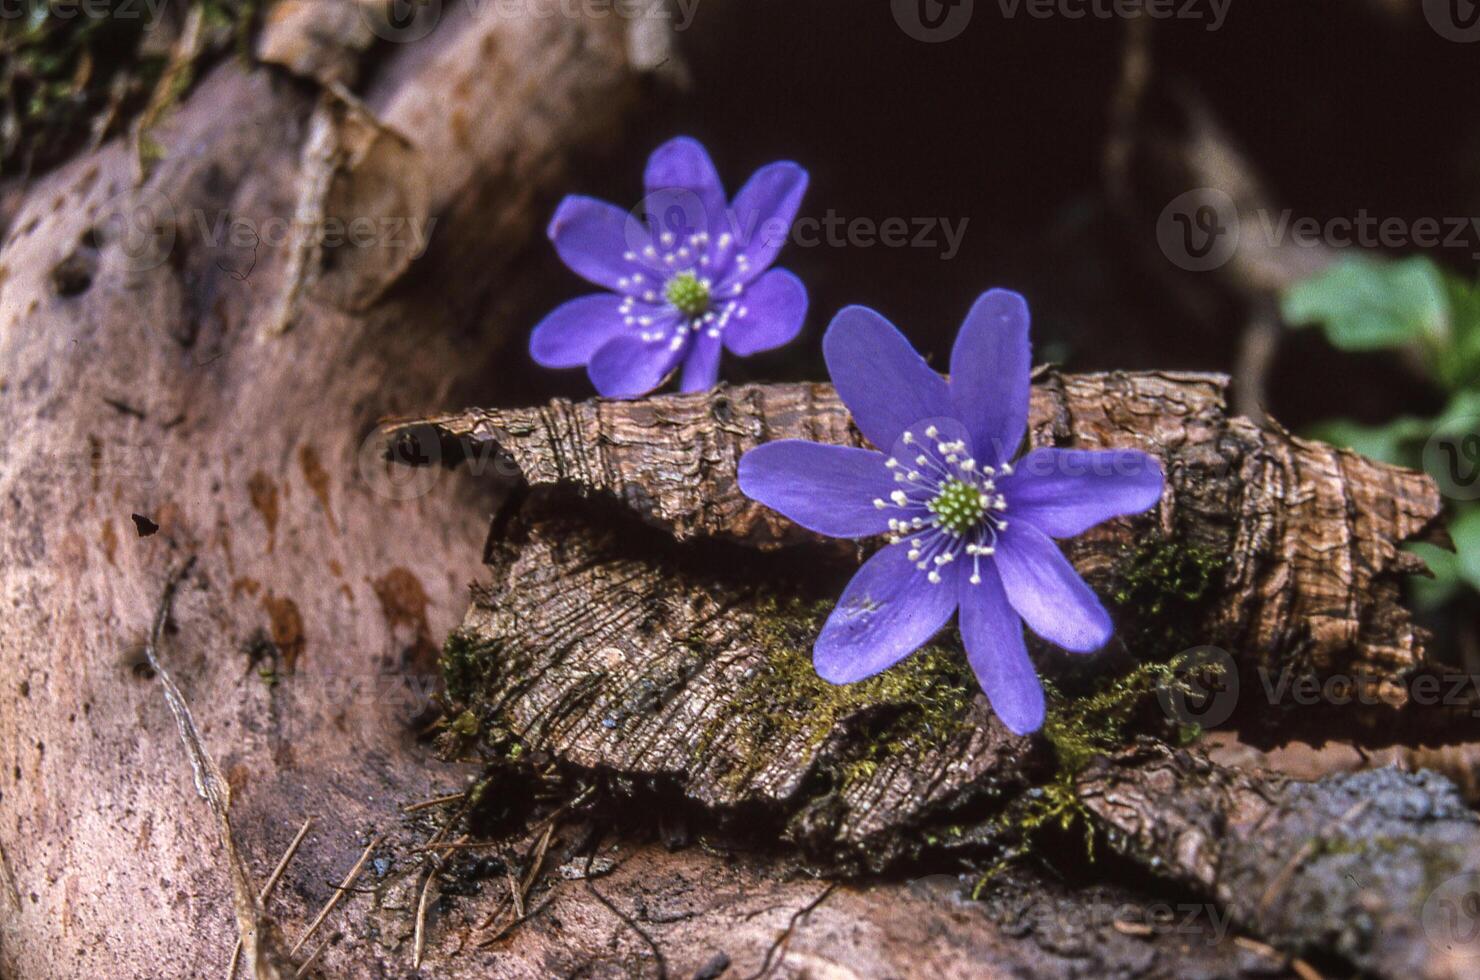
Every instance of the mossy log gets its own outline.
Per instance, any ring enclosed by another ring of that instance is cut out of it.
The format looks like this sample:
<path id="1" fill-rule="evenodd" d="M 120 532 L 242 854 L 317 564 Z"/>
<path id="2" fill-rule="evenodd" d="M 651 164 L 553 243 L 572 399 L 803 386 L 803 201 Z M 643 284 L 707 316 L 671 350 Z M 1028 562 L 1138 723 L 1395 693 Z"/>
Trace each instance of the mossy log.
<path id="1" fill-rule="evenodd" d="M 1316 781 L 1284 780 L 1214 765 L 1195 755 L 1148 743 L 1113 759 L 1100 758 L 1079 777 L 1078 799 L 1106 829 L 1111 845 L 1165 875 L 1216 899 L 1241 926 L 1296 956 L 1336 957 L 1369 975 L 1436 980 L 1473 976 L 1480 948 L 1473 930 L 1480 922 L 1480 821 L 1451 782 L 1431 772 L 1408 774 L 1389 768 L 1332 776 Z"/>
<path id="2" fill-rule="evenodd" d="M 1205 374 L 1137 373 L 1071 375 L 1044 368 L 1035 377 L 1029 439 L 1032 446 L 1135 447 L 1159 456 L 1169 479 L 1161 503 L 1150 516 L 1109 522 L 1069 544 L 1069 556 L 1090 582 L 1123 606 L 1120 629 L 1145 634 L 1147 642 L 1222 645 L 1253 667 L 1326 676 L 1337 672 L 1397 681 L 1424 663 L 1424 637 L 1401 602 L 1403 578 L 1425 567 L 1403 544 L 1439 534 L 1440 495 L 1430 478 L 1228 414 L 1225 376 Z M 745 450 L 773 439 L 799 438 L 844 445 L 864 444 L 830 385 L 752 385 L 628 402 L 557 402 L 531 409 L 477 410 L 391 426 L 395 456 L 509 469 L 533 486 L 563 486 L 616 498 L 639 518 L 681 541 L 711 536 L 766 550 L 819 540 L 740 493 L 734 475 Z"/>
<path id="3" fill-rule="evenodd" d="M 999 725 L 974 685 L 953 632 L 868 683 L 835 689 L 810 671 L 810 644 L 862 550 L 805 535 L 744 499 L 735 488 L 735 465 L 747 447 L 785 436 L 861 445 L 834 393 L 824 385 L 752 386 L 626 402 L 553 403 L 540 409 L 476 411 L 390 426 L 392 458 L 459 463 L 512 478 L 514 490 L 495 519 L 485 554 L 492 578 L 474 587 L 472 610 L 443 653 L 450 696 L 469 711 L 457 747 L 473 735 L 504 766 L 511 748 L 648 811 L 696 813 L 705 826 L 767 847 L 779 839 L 825 874 L 993 865 L 1040 827 L 1077 819 L 1142 868 L 1200 897 L 1285 953 L 1389 975 L 1457 976 L 1415 923 L 1425 900 L 1454 875 L 1467 870 L 1477 822 L 1443 779 L 1382 773 L 1301 783 L 1220 768 L 1149 739 L 1140 752 L 1116 753 L 1113 741 L 1133 728 L 1185 736 L 1169 718 L 1135 718 L 1105 693 L 1142 670 L 1125 664 L 1173 656 L 1177 643 L 1222 643 L 1256 666 L 1294 665 L 1298 671 L 1368 670 L 1395 681 L 1422 663 L 1422 639 L 1399 602 L 1400 577 L 1420 567 L 1400 551 L 1405 540 L 1435 533 L 1439 499 L 1428 479 L 1225 415 L 1221 377 L 1133 373 L 1074 377 L 1044 369 L 1035 388 L 1031 440 L 1035 445 L 1138 446 L 1162 457 L 1169 487 L 1156 513 L 1112 522 L 1069 546 L 1075 565 L 1112 601 L 1121 644 L 1101 657 L 1111 682 L 1097 685 L 1046 649 L 1035 650 L 1045 675 L 1061 685 L 1042 736 L 1015 738 Z M 1404 841 L 1386 852 L 1379 880 L 1357 887 L 1330 881 L 1348 866 L 1292 859 L 1301 848 L 1361 851 L 1366 830 L 1374 841 Z M 1349 808 L 1363 791 L 1375 797 L 1359 831 Z"/>

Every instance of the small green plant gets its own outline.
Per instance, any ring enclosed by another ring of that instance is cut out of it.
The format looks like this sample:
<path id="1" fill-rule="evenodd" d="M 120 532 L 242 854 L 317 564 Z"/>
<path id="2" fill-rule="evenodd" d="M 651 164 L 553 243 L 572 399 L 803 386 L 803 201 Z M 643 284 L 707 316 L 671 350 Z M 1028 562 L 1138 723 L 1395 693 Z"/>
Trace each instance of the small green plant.
<path id="1" fill-rule="evenodd" d="M 181 96 L 194 75 L 188 70 L 170 73 L 168 91 L 155 93 L 170 64 L 170 46 L 190 9 L 199 9 L 208 38 L 207 49 L 224 49 L 234 44 L 243 52 L 261 0 L 192 0 L 187 4 L 154 5 L 124 0 L 95 0 L 83 8 L 74 0 L 12 0 L 0 22 L 0 168 L 7 177 L 39 174 L 84 146 L 124 133 L 131 119 L 156 98 L 165 106 Z"/>
<path id="2" fill-rule="evenodd" d="M 1313 428 L 1311 435 L 1382 461 L 1429 470 L 1444 489 L 1452 490 L 1456 479 L 1435 469 L 1444 465 L 1446 449 L 1465 470 L 1480 469 L 1480 283 L 1464 280 L 1422 256 L 1393 262 L 1364 258 L 1347 259 L 1289 288 L 1282 298 L 1282 316 L 1292 327 L 1319 326 L 1332 346 L 1345 351 L 1394 351 L 1412 360 L 1447 399 L 1447 407 L 1435 417 L 1402 416 L 1375 427 L 1337 418 Z M 1470 494 L 1450 492 L 1453 513 L 1449 526 L 1457 554 L 1424 543 L 1410 546 L 1425 559 L 1437 577 L 1414 582 L 1415 597 L 1422 606 L 1433 609 L 1467 590 L 1480 591 L 1480 501 L 1457 499 Z"/>

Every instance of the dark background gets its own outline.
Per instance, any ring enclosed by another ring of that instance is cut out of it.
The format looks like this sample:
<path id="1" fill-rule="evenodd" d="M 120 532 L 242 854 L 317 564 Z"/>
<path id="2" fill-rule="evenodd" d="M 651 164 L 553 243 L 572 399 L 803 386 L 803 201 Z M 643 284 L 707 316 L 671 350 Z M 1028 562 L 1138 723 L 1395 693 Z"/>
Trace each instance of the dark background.
<path id="1" fill-rule="evenodd" d="M 902 30 L 885 0 L 757 0 L 730 4 L 698 0 L 691 27 L 677 37 L 690 82 L 680 90 L 655 84 L 645 110 L 615 152 L 580 175 L 579 191 L 629 206 L 640 200 L 643 163 L 651 149 L 672 135 L 691 134 L 707 144 L 732 195 L 759 165 L 790 158 L 809 168 L 813 180 L 802 213 L 821 219 L 829 209 L 846 218 L 939 217 L 969 221 L 960 252 L 946 261 L 938 248 L 788 246 L 778 262 L 804 279 L 813 298 L 806 331 L 792 347 L 753 359 L 726 358 L 723 375 L 728 381 L 826 379 L 817 341 L 833 312 L 854 302 L 887 314 L 938 365 L 973 298 L 986 287 L 1007 286 L 1025 293 L 1034 311 L 1036 356 L 1074 369 L 1151 368 L 1232 371 L 1254 297 L 1216 273 L 1183 273 L 1156 249 L 1155 221 L 1165 203 L 1195 185 L 1153 173 L 1137 151 L 1131 161 L 1137 199 L 1115 206 L 1108 195 L 1104 151 L 1131 24 L 1122 18 L 1004 17 L 997 0 L 977 0 L 965 31 L 946 43 L 923 43 Z M 1137 129 L 1177 131 L 1182 105 L 1202 103 L 1264 180 L 1273 206 L 1300 216 L 1446 217 L 1473 214 L 1480 185 L 1480 136 L 1472 119 L 1480 46 L 1449 42 L 1429 26 L 1418 3 L 1232 0 L 1220 30 L 1206 30 L 1212 19 L 1159 19 L 1150 25 L 1151 76 Z M 1389 358 L 1333 352 L 1316 331 L 1285 331 L 1262 398 L 1272 413 L 1296 428 L 1334 415 L 1376 422 L 1401 412 L 1438 411 L 1437 395 Z M 580 370 L 550 375 L 532 367 L 530 381 L 483 400 L 511 403 L 554 393 L 583 397 L 591 392 Z M 549 249 L 530 327 L 546 308 L 589 289 L 562 268 Z M 1439 261 L 1464 271 L 1474 264 L 1469 247 L 1435 251 Z"/>

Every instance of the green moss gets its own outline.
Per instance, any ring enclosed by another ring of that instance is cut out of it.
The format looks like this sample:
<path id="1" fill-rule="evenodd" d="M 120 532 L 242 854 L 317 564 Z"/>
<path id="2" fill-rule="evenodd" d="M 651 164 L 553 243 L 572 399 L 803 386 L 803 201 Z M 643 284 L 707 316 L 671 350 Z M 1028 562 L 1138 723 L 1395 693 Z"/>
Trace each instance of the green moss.
<path id="1" fill-rule="evenodd" d="M 474 702 L 480 689 L 498 667 L 500 644 L 483 639 L 470 632 L 460 629 L 452 632 L 444 644 L 440 660 L 440 665 L 448 695 L 454 700 L 466 704 Z"/>
<path id="2" fill-rule="evenodd" d="M 169 62 L 169 54 L 151 43 L 152 6 L 137 0 L 91 0 L 93 4 L 106 3 L 110 12 L 104 16 L 88 15 L 69 2 L 30 0 L 26 17 L 0 16 L 0 165 L 7 175 L 40 172 L 65 158 L 92 139 L 102 139 L 125 130 L 128 120 L 150 102 Z M 196 0 L 212 39 L 246 45 L 260 0 Z M 194 74 L 188 70 L 175 76 L 162 101 L 166 104 L 181 96 Z M 158 7 L 158 16 L 178 25 L 183 21 L 183 5 L 169 4 Z"/>
<path id="3" fill-rule="evenodd" d="M 794 599 L 769 599 L 759 606 L 753 638 L 765 661 L 745 679 L 696 746 L 696 758 L 705 758 L 720 735 L 746 759 L 725 778 L 738 783 L 757 772 L 777 751 L 816 750 L 846 719 L 864 730 L 861 753 L 840 763 L 840 783 L 844 786 L 872 775 L 883 761 L 906 752 L 920 754 L 944 744 L 965 729 L 968 707 L 978 687 L 959 648 L 939 643 L 928 645 L 892 668 L 866 681 L 836 687 L 817 676 L 810 657 L 813 641 L 834 604 L 832 600 L 810 603 Z"/>
<path id="4" fill-rule="evenodd" d="M 1044 684 L 1050 696 L 1050 705 L 1043 732 L 1053 749 L 1061 772 L 1076 776 L 1094 756 L 1114 751 L 1128 744 L 1133 734 L 1132 723 L 1136 715 L 1163 689 L 1184 684 L 1179 674 L 1189 659 L 1179 655 L 1166 662 L 1145 662 L 1137 664 L 1127 673 L 1106 680 L 1092 693 L 1076 698 L 1064 698 L 1049 681 Z M 1178 732 L 1179 741 L 1188 733 Z"/>
<path id="5" fill-rule="evenodd" d="M 1140 659 L 1162 659 L 1202 642 L 1199 632 L 1208 599 L 1216 591 L 1228 557 L 1211 549 L 1151 535 L 1126 548 L 1115 564 L 1114 583 L 1107 599 L 1119 610 L 1118 621 L 1131 626 L 1119 639 Z"/>
<path id="6" fill-rule="evenodd" d="M 974 899 L 1000 870 L 1032 849 L 1041 830 L 1052 826 L 1066 832 L 1077 823 L 1083 827 L 1087 859 L 1094 860 L 1094 821 L 1076 794 L 1077 777 L 1095 756 L 1111 753 L 1127 746 L 1145 726 L 1137 726 L 1138 718 L 1162 689 L 1189 691 L 1180 674 L 1189 659 L 1178 655 L 1167 662 L 1141 662 L 1124 674 L 1103 680 L 1092 692 L 1080 697 L 1067 697 L 1045 679 L 1049 707 L 1042 733 L 1052 748 L 1057 766 L 1049 779 L 1021 796 L 996 822 L 1002 836 L 1017 839 L 1017 845 L 982 874 L 973 891 Z M 1179 730 L 1176 735 L 1179 742 L 1192 733 Z"/>

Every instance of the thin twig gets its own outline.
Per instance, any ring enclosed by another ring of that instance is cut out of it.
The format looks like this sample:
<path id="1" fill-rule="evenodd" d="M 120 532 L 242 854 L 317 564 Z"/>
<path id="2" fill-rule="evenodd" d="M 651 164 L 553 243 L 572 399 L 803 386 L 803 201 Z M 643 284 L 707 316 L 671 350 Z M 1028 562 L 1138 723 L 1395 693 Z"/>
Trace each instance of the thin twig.
<path id="1" fill-rule="evenodd" d="M 461 792 L 447 795 L 404 806 L 402 809 L 404 813 L 411 813 L 450 803 L 461 801 L 465 798 L 466 793 Z"/>
<path id="2" fill-rule="evenodd" d="M 164 634 L 178 588 L 196 563 L 193 555 L 168 575 L 144 651 L 147 660 L 160 684 L 191 764 L 196 791 L 207 803 L 216 819 L 232 885 L 233 907 L 249 976 L 256 978 L 275 976 L 276 972 L 263 945 L 263 925 L 259 903 L 251 881 L 251 874 L 236 848 L 230 818 L 231 789 L 205 747 L 187 702 L 160 657 Z"/>
<path id="3" fill-rule="evenodd" d="M 522 906 L 541 868 L 556 824 L 552 822 L 547 825 L 534 853 L 530 867 L 521 885 L 520 892 L 520 905 Z"/>
<path id="4" fill-rule="evenodd" d="M 1284 891 L 1299 868 L 1316 853 L 1320 846 L 1319 840 L 1311 837 L 1281 869 L 1272 880 L 1261 897 L 1258 908 L 1261 918 L 1267 915 L 1274 903 Z M 1359 801 L 1346 811 L 1338 820 L 1334 829 L 1340 829 L 1355 819 L 1371 805 L 1371 799 L 1364 799 Z"/>
<path id="5" fill-rule="evenodd" d="M 442 853 L 435 854 L 422 885 L 420 896 L 418 902 L 415 922 L 413 963 L 414 969 L 420 969 L 425 946 L 425 921 L 431 885 L 447 859 L 457 845 L 467 842 L 467 834 L 457 841 L 440 847 Z"/>
<path id="6" fill-rule="evenodd" d="M 522 923 L 533 919 L 553 902 L 554 895 L 549 893 L 539 904 L 529 911 L 528 915 L 519 915 L 507 922 L 491 935 L 477 944 L 479 948 L 486 948 L 505 936 L 510 930 Z"/>
<path id="7" fill-rule="evenodd" d="M 819 895 L 806 905 L 796 910 L 790 918 L 786 927 L 782 934 L 768 950 L 760 969 L 745 980 L 759 980 L 772 970 L 771 960 L 777 951 L 783 949 L 790 939 L 798 923 L 818 907 L 838 888 L 837 883 L 830 883 Z"/>
<path id="8" fill-rule="evenodd" d="M 305 933 L 290 950 L 290 955 L 296 955 L 307 940 L 314 934 L 336 905 L 340 899 L 349 889 L 359 875 L 374 849 L 381 843 L 383 835 L 376 835 L 367 846 L 358 860 L 310 925 Z"/>
<path id="9" fill-rule="evenodd" d="M 285 872 L 288 866 L 312 825 L 314 817 L 308 816 L 283 855 L 259 894 L 259 901 L 266 903 Z"/>
<path id="10" fill-rule="evenodd" d="M 514 906 L 516 920 L 525 918 L 525 909 L 523 903 L 523 897 L 517 880 L 511 868 L 506 868 L 506 876 L 509 885 L 511 900 Z"/>
<path id="11" fill-rule="evenodd" d="M 666 961 L 656 941 L 629 916 L 617 907 L 595 887 L 590 874 L 593 860 L 600 843 L 599 837 L 587 855 L 583 876 L 586 887 L 596 899 L 642 939 L 652 951 L 656 964 L 658 980 L 667 980 L 667 972 Z"/>
<path id="12" fill-rule="evenodd" d="M 311 826 L 314 818 L 309 816 L 291 842 L 258 895 L 259 904 L 265 905 L 281 878 Z M 235 977 L 242 948 L 241 940 L 238 938 L 228 967 L 227 980 L 231 980 Z"/>
<path id="13" fill-rule="evenodd" d="M 317 946 L 309 956 L 297 969 L 294 974 L 295 980 L 298 980 L 307 974 L 319 958 L 325 951 L 332 941 L 333 937 L 330 936 Z"/>

